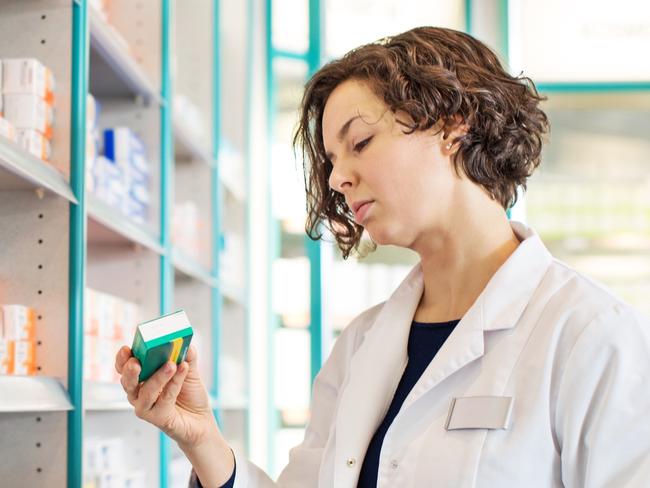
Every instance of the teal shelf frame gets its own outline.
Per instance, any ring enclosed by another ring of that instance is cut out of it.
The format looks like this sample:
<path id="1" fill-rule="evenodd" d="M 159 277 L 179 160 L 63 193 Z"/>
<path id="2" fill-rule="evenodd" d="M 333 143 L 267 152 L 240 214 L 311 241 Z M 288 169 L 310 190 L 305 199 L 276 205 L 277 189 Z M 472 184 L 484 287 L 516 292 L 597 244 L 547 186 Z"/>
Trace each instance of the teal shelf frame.
<path id="1" fill-rule="evenodd" d="M 70 180 L 72 191 L 78 203 L 70 203 L 69 270 L 69 309 L 68 387 L 70 398 L 73 408 L 67 414 L 68 423 L 67 436 L 67 456 L 68 488 L 82 487 L 83 445 L 83 341 L 86 246 L 85 171 L 86 97 L 89 79 L 89 37 L 87 4 L 86 0 L 82 0 L 72 4 L 72 28 L 71 125 L 71 167 Z"/>
<path id="2" fill-rule="evenodd" d="M 163 252 L 160 257 L 160 315 L 172 312 L 174 297 L 174 270 L 172 261 L 171 218 L 173 195 L 172 181 L 174 172 L 174 145 L 172 115 L 172 85 L 170 59 L 171 53 L 171 0 L 161 0 L 162 15 L 161 20 L 161 80 L 160 131 L 161 179 L 160 200 L 161 204 L 160 219 L 160 242 Z M 161 431 L 159 444 L 160 454 L 159 472 L 160 488 L 167 488 L 169 483 L 168 468 L 170 457 L 170 439 Z"/>
<path id="3" fill-rule="evenodd" d="M 87 217 L 85 179 L 86 101 L 89 85 L 89 65 L 90 39 L 87 0 L 76 0 L 71 3 L 72 23 L 71 156 L 70 186 L 75 199 L 70 204 L 69 301 L 68 389 L 73 409 L 68 412 L 67 447 L 67 488 L 81 488 L 83 484 L 83 346 L 84 300 L 87 248 L 86 233 Z M 171 239 L 171 216 L 173 197 L 174 147 L 172 112 L 171 42 L 172 10 L 171 0 L 161 0 L 161 23 L 160 160 L 161 167 L 160 212 L 160 314 L 167 313 L 173 309 L 175 273 Z M 211 287 L 213 370 L 213 381 L 209 387 L 213 397 L 219 398 L 219 349 L 221 345 L 221 316 L 223 297 L 219 284 L 219 260 L 221 251 L 222 193 L 218 162 L 222 136 L 221 115 L 221 76 L 219 0 L 213 0 L 214 21 L 213 42 L 213 115 L 212 156 L 215 163 L 211 165 L 211 195 L 210 206 L 212 218 L 212 267 L 209 274 L 216 285 Z M 168 488 L 169 478 L 170 438 L 160 433 L 160 488 Z M 248 427 L 249 409 L 246 405 L 246 448 L 250 443 Z M 252 25 L 249 19 L 249 41 L 252 45 Z M 245 201 L 247 220 L 250 213 L 249 204 Z M 243 305 L 248 314 L 248 297 Z M 215 409 L 215 415 L 220 422 L 220 411 Z M 251 251 L 247 240 L 246 256 Z M 248 0 L 249 10 L 253 8 L 252 0 Z M 247 171 L 251 158 L 246 158 Z M 249 117 L 250 104 L 246 109 Z M 245 360 L 248 365 L 248 354 Z"/>
<path id="4" fill-rule="evenodd" d="M 310 265 L 310 332 L 311 358 L 310 373 L 312 385 L 325 360 L 325 352 L 323 348 L 326 343 L 324 335 L 325 331 L 323 324 L 323 315 L 322 250 L 322 241 L 313 241 L 306 236 L 305 245 Z M 309 31 L 308 74 L 309 78 L 321 67 L 323 60 L 323 48 L 322 44 L 324 14 L 322 0 L 309 0 Z"/>

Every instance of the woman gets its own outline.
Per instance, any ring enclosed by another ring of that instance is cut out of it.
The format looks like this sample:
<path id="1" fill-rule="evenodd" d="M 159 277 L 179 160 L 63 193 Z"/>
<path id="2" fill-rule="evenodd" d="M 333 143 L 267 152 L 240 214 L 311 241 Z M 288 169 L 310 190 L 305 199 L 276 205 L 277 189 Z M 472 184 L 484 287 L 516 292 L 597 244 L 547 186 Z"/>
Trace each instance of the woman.
<path id="1" fill-rule="evenodd" d="M 344 487 L 650 486 L 650 334 L 647 320 L 614 296 L 553 258 L 532 229 L 508 220 L 506 212 L 540 161 L 541 141 L 549 125 L 531 80 L 509 76 L 489 48 L 464 33 L 426 26 L 359 48 L 323 67 L 307 84 L 295 143 L 302 147 L 305 158 L 309 208 L 308 231 L 315 239 L 320 222 L 328 224 L 346 258 L 358 246 L 364 228 L 377 244 L 402 246 L 417 252 L 422 260 L 387 301 L 360 314 L 343 332 L 314 383 L 311 417 L 303 443 L 291 450 L 290 461 L 276 483 L 281 487 Z M 263 472 L 231 450 L 214 421 L 196 365 L 196 351 L 176 369 L 171 363 L 142 385 L 137 384 L 139 365 L 125 346 L 116 357 L 116 367 L 138 416 L 156 425 L 177 441 L 194 466 L 192 486 L 206 486 L 276 487 Z"/>

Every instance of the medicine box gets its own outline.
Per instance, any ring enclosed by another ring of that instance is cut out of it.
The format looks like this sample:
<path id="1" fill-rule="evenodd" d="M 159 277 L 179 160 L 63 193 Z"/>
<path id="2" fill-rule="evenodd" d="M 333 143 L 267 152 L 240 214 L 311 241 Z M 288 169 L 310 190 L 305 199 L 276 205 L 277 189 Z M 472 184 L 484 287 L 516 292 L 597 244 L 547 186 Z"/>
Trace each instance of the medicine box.
<path id="1" fill-rule="evenodd" d="M 34 95 L 44 100 L 51 105 L 54 101 L 55 81 L 52 72 L 38 60 L 33 58 L 20 58 L 16 59 L 6 59 L 2 61 L 2 92 L 5 94 L 25 94 Z"/>
<path id="2" fill-rule="evenodd" d="M 52 106 L 42 99 L 34 95 L 26 94 L 4 94 L 4 117 L 18 129 L 32 129 L 38 131 L 50 140 L 52 136 L 53 110 Z"/>
<path id="3" fill-rule="evenodd" d="M 178 311 L 138 325 L 132 348 L 133 355 L 140 361 L 141 369 L 139 381 L 144 381 L 169 360 L 179 364 L 184 360 L 193 334 L 193 330 L 184 310 Z"/>

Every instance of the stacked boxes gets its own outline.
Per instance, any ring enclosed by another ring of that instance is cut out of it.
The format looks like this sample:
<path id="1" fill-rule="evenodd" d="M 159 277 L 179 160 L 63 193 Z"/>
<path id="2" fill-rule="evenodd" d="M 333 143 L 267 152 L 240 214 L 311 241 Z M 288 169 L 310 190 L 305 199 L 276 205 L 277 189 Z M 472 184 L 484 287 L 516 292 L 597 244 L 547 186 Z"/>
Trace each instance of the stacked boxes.
<path id="1" fill-rule="evenodd" d="M 35 311 L 31 308 L 21 305 L 0 305 L 0 374 L 29 375 L 34 375 L 36 370 L 35 355 Z"/>
<path id="2" fill-rule="evenodd" d="M 85 351 L 84 368 L 84 376 L 86 380 L 106 382 L 115 382 L 120 379 L 114 369 L 114 359 L 117 352 L 122 345 L 131 343 L 139 319 L 137 306 L 131 303 L 114 296 L 86 288 L 85 305 L 84 347 Z"/>
<path id="3" fill-rule="evenodd" d="M 105 488 L 147 488 L 145 470 L 128 470 L 127 461 L 128 457 L 123 440 L 119 438 L 90 438 L 84 441 L 84 487 Z"/>
<path id="4" fill-rule="evenodd" d="M 2 109 L 4 118 L 15 128 L 15 139 L 24 149 L 40 159 L 47 161 L 51 158 L 51 147 L 52 129 L 54 121 L 54 98 L 55 84 L 53 75 L 49 69 L 36 59 L 30 58 L 18 58 L 2 60 Z M 0 134 L 6 135 L 9 131 L 4 123 L 0 122 Z"/>
<path id="5" fill-rule="evenodd" d="M 3 64 L 0 59 L 0 136 L 8 139 L 14 142 L 18 141 L 17 140 L 15 128 L 9 121 L 4 118 L 4 111 L 3 94 Z"/>
<path id="6" fill-rule="evenodd" d="M 139 223 L 147 222 L 149 203 L 149 186 L 150 172 L 144 142 L 130 129 L 123 126 L 105 130 L 103 135 L 104 155 L 97 158 L 94 164 L 93 175 L 94 181 L 92 186 L 97 196 L 109 205 L 119 209 L 128 217 Z"/>
<path id="7" fill-rule="evenodd" d="M 98 125 L 98 119 L 100 110 L 100 106 L 94 97 L 88 93 L 86 104 L 86 142 L 85 146 L 86 152 L 86 182 L 87 190 L 94 193 L 95 191 L 95 180 L 94 175 L 95 165 L 99 152 L 100 139 Z"/>

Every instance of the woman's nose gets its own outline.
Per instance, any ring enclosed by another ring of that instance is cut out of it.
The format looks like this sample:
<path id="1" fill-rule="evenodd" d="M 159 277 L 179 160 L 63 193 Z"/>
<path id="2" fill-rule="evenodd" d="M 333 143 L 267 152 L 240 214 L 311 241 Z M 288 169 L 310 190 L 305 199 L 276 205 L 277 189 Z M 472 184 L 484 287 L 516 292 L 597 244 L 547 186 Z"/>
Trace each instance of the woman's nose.
<path id="1" fill-rule="evenodd" d="M 329 185 L 331 189 L 340 193 L 344 193 L 344 191 L 352 186 L 355 177 L 351 171 L 347 169 L 345 169 L 345 165 L 341 162 L 333 167 L 331 173 L 329 177 Z"/>

